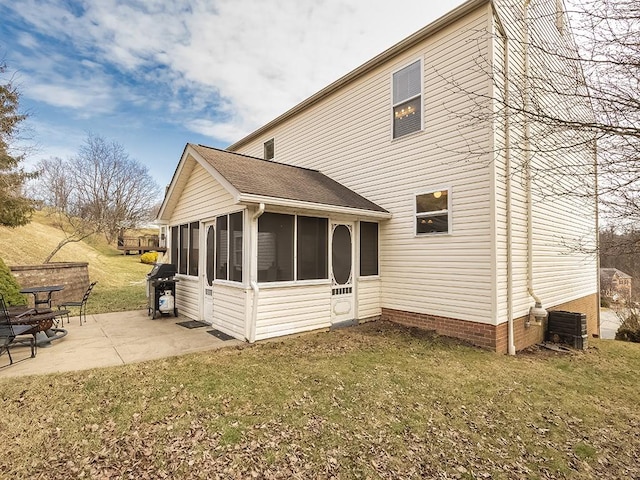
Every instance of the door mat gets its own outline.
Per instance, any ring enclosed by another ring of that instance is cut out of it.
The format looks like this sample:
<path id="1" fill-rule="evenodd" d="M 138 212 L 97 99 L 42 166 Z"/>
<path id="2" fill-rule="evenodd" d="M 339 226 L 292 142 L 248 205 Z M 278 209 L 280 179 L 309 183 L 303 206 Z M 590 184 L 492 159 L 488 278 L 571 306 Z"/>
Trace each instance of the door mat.
<path id="1" fill-rule="evenodd" d="M 177 322 L 176 324 L 189 329 L 204 327 L 210 326 L 210 324 L 204 322 L 193 320 L 189 321 Z"/>
<path id="2" fill-rule="evenodd" d="M 235 338 L 233 337 L 228 335 L 218 330 L 212 329 L 214 330 L 209 330 L 206 332 L 224 341 L 232 340 Z"/>

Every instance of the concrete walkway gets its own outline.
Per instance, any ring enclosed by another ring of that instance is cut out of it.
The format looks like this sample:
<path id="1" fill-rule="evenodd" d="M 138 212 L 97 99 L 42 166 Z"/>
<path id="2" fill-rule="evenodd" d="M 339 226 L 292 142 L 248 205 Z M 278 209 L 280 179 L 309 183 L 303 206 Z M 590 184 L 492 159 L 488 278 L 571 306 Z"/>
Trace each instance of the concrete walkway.
<path id="1" fill-rule="evenodd" d="M 189 329 L 175 323 L 190 320 L 185 318 L 163 317 L 153 320 L 147 316 L 147 310 L 140 311 L 119 312 L 87 316 L 87 322 L 80 326 L 78 317 L 71 318 L 70 322 L 63 327 L 69 332 L 66 336 L 52 342 L 51 346 L 38 348 L 36 357 L 31 359 L 29 347 L 13 347 L 11 350 L 15 363 L 10 366 L 8 357 L 5 352 L 0 358 L 0 378 L 28 375 L 71 371 L 120 365 L 242 344 L 239 340 L 221 340 L 206 332 L 212 327 L 204 327 Z"/>

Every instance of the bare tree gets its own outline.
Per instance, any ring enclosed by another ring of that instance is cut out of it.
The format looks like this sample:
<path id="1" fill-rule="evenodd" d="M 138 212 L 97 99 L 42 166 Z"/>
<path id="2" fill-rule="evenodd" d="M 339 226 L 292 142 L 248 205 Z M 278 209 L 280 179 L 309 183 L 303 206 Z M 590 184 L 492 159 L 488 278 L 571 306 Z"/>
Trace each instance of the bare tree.
<path id="1" fill-rule="evenodd" d="M 41 199 L 51 210 L 56 219 L 57 226 L 65 232 L 65 237 L 47 258 L 45 264 L 67 243 L 80 241 L 93 234 L 103 233 L 109 243 L 113 242 L 121 229 L 134 228 L 142 222 L 151 219 L 151 210 L 158 200 L 160 189 L 149 173 L 145 166 L 130 158 L 121 144 L 112 141 L 108 141 L 101 136 L 90 134 L 76 156 L 66 161 L 56 158 L 40 162 L 41 175 L 39 182 L 47 187 L 41 189 Z"/>
<path id="2" fill-rule="evenodd" d="M 34 177 L 34 174 L 25 172 L 19 165 L 24 158 L 11 149 L 11 144 L 17 133 L 19 125 L 27 116 L 18 112 L 20 95 L 13 82 L 9 81 L 0 85 L 0 225 L 12 227 L 20 226 L 29 223 L 34 209 L 34 202 L 30 199 L 23 195 L 23 186 L 25 181 Z M 0 76 L 7 72 L 5 63 L 0 63 Z"/>
<path id="3" fill-rule="evenodd" d="M 460 80 L 466 72 L 456 75 L 435 72 L 448 80 L 452 94 L 472 99 L 474 108 L 462 112 L 451 107 L 450 112 L 463 125 L 491 122 L 498 130 L 506 125 L 514 133 L 509 144 L 496 142 L 493 158 L 503 157 L 508 149 L 514 159 L 512 175 L 531 185 L 539 197 L 565 195 L 587 198 L 592 197 L 597 188 L 601 217 L 605 224 L 637 230 L 640 222 L 640 70 L 640 4 L 635 0 L 572 0 L 565 6 L 561 0 L 504 0 L 516 8 L 514 17 L 498 19 L 496 32 L 490 32 L 496 49 L 489 55 L 483 47 L 486 36 L 479 43 L 476 63 L 472 67 L 489 77 L 493 88 L 486 91 L 474 90 Z M 464 157 L 469 160 L 486 156 L 487 147 L 469 139 Z"/>
<path id="4" fill-rule="evenodd" d="M 573 13 L 580 62 L 583 66 L 590 97 L 595 113 L 595 123 L 589 126 L 598 137 L 600 181 L 600 198 L 602 210 L 609 224 L 637 230 L 640 216 L 640 4 L 635 0 L 584 0 L 573 7 Z"/>

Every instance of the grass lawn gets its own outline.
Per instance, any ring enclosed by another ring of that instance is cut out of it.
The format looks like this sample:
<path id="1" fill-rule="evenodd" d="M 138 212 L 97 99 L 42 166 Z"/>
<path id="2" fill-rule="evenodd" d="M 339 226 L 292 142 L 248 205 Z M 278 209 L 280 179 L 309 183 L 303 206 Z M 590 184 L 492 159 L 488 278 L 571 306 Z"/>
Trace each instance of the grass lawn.
<path id="1" fill-rule="evenodd" d="M 107 244 L 103 236 L 95 236 L 81 242 L 66 244 L 51 261 L 56 262 L 71 262 L 75 261 L 88 262 L 90 280 L 98 282 L 87 305 L 88 313 L 99 313 L 140 309 L 146 307 L 145 283 L 147 274 L 151 271 L 152 266 L 140 263 L 140 255 L 124 255 L 115 248 Z M 51 219 L 41 212 L 36 212 L 32 222 L 25 226 L 16 228 L 0 227 L 0 241 L 2 248 L 0 255 L 7 265 L 27 265 L 40 264 L 63 237 L 62 232 L 51 225 Z"/>
<path id="2" fill-rule="evenodd" d="M 640 412 L 638 408 L 640 345 L 594 339 L 588 352 L 569 355 L 534 353 L 509 357 L 487 352 L 427 333 L 379 322 L 348 329 L 120 367 L 74 373 L 0 380 L 1 428 L 5 448 L 0 459 L 0 477 L 61 479 L 78 478 L 339 478 L 460 478 L 522 479 L 527 478 L 640 478 Z"/>

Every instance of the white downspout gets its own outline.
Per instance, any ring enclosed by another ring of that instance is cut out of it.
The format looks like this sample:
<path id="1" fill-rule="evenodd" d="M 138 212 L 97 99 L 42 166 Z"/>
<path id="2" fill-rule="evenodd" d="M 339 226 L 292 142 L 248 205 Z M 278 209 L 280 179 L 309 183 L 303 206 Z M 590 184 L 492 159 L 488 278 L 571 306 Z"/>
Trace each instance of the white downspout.
<path id="1" fill-rule="evenodd" d="M 249 328 L 248 343 L 255 343 L 259 293 L 259 288 L 257 280 L 257 253 L 254 258 L 254 248 L 251 253 L 252 258 L 251 279 L 250 284 L 253 291 L 253 298 L 251 322 L 250 323 Z M 266 207 L 264 203 L 260 203 L 257 211 L 253 214 L 251 224 L 253 240 L 257 246 L 258 236 L 257 220 L 264 212 Z"/>
<path id="2" fill-rule="evenodd" d="M 505 118 L 505 188 L 506 218 L 506 233 L 507 237 L 506 241 L 507 255 L 507 304 L 508 326 L 508 355 L 516 355 L 513 314 L 513 290 L 512 267 L 512 220 L 511 177 L 510 127 L 509 104 L 509 44 L 507 36 L 505 34 L 504 47 L 504 65 L 505 73 L 504 78 Z"/>
<path id="3" fill-rule="evenodd" d="M 533 287 L 533 219 L 532 196 L 531 162 L 530 141 L 530 123 L 527 118 L 527 112 L 529 108 L 530 101 L 529 90 L 530 86 L 528 77 L 530 68 L 529 61 L 529 44 L 530 40 L 529 31 L 529 6 L 532 0 L 525 0 L 524 9 L 523 45 L 524 63 L 524 90 L 523 94 L 524 106 L 524 162 L 526 174 L 526 183 L 525 187 L 526 191 L 527 217 L 527 288 L 529 295 L 533 298 L 535 305 L 530 311 L 530 318 L 526 321 L 525 325 L 529 327 L 531 315 L 534 309 L 546 313 L 542 308 L 542 303 L 540 299 L 536 294 Z"/>

